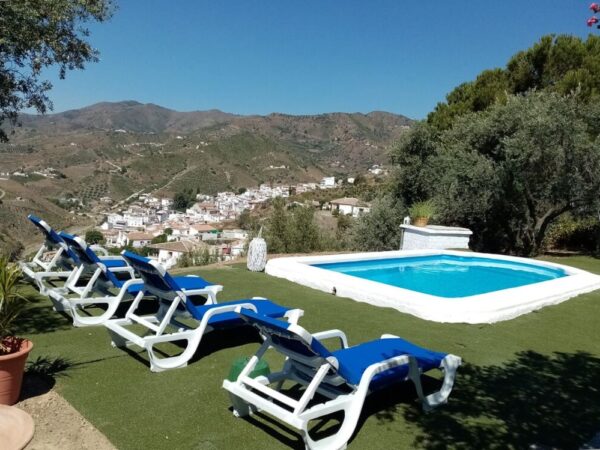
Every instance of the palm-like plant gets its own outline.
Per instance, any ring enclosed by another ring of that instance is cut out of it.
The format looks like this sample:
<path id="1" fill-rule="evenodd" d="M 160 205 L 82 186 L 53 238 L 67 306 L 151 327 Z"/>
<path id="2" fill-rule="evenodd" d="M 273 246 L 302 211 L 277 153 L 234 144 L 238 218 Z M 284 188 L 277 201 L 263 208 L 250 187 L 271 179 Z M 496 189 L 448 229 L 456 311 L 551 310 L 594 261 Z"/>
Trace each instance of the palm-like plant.
<path id="1" fill-rule="evenodd" d="M 22 274 L 18 266 L 9 262 L 7 257 L 0 257 L 0 355 L 12 353 L 19 350 L 22 340 L 12 335 L 13 325 L 17 318 L 24 308 L 27 299 L 19 292 L 19 288 L 22 278 Z"/>

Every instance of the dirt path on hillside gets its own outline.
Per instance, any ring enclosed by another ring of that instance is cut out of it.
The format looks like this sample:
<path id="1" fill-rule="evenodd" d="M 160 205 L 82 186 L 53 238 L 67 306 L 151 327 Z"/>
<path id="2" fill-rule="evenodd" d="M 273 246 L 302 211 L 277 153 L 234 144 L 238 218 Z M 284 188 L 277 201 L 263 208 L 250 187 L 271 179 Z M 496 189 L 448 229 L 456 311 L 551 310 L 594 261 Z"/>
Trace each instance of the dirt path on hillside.
<path id="1" fill-rule="evenodd" d="M 33 439 L 26 448 L 26 450 L 115 450 L 115 448 L 102 433 L 101 433 L 53 389 L 45 393 L 25 399 L 14 405 L 32 415 L 35 425 L 35 431 Z"/>

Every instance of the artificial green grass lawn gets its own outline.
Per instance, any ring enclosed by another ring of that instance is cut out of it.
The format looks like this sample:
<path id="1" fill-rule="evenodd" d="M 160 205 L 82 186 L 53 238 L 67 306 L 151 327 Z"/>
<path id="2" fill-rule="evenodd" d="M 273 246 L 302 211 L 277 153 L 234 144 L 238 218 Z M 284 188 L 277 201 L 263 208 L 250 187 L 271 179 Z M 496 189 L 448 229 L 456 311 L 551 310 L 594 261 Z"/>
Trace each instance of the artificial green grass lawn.
<path id="1" fill-rule="evenodd" d="M 345 331 L 351 345 L 389 333 L 396 334 L 425 347 L 462 356 L 464 363 L 458 373 L 454 390 L 448 403 L 426 415 L 421 410 L 411 383 L 403 383 L 371 397 L 349 448 L 359 449 L 420 448 L 526 448 L 533 444 L 564 448 L 578 448 L 600 430 L 600 292 L 587 294 L 512 320 L 491 325 L 444 324 L 425 321 L 390 309 L 381 308 L 330 295 L 263 274 L 251 273 L 240 267 L 188 271 L 225 286 L 219 301 L 257 296 L 267 297 L 287 306 L 303 308 L 306 314 L 299 323 L 310 331 L 338 328 Z M 304 448 L 298 435 L 263 416 L 247 421 L 232 416 L 228 394 L 220 387 L 235 357 L 252 355 L 260 344 L 252 332 L 236 330 L 205 336 L 195 359 L 186 368 L 151 374 L 143 352 L 137 358 L 122 350 L 111 347 L 108 334 L 103 327 L 73 329 L 68 319 L 52 311 L 50 301 L 39 297 L 30 307 L 21 324 L 21 334 L 31 338 L 35 346 L 29 361 L 40 360 L 30 368 L 30 373 L 46 371 L 56 382 L 56 389 L 120 449 L 194 448 L 204 449 L 241 447 L 245 449 Z M 600 260 L 582 257 L 553 259 L 560 262 L 600 273 Z M 439 388 L 439 381 L 431 379 L 428 385 L 430 390 Z M 268 359 L 272 369 L 277 369 L 274 359 Z"/>

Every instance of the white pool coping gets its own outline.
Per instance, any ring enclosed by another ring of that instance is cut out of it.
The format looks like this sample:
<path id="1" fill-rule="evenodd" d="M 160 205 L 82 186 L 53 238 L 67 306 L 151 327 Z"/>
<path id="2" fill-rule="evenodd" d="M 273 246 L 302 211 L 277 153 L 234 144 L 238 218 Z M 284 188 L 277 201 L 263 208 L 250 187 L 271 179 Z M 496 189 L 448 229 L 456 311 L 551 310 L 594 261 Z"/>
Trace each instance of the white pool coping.
<path id="1" fill-rule="evenodd" d="M 333 293 L 335 288 L 336 295 L 382 307 L 390 307 L 426 320 L 450 323 L 492 323 L 511 319 L 547 306 L 558 304 L 578 295 L 600 289 L 600 276 L 568 266 L 525 258 L 483 253 L 469 253 L 447 250 L 402 250 L 397 251 L 277 258 L 268 260 L 265 271 L 269 275 L 286 279 L 293 282 L 329 293 Z M 563 269 L 569 276 L 519 287 L 459 298 L 446 298 L 422 293 L 311 266 L 315 264 L 420 256 L 447 255 L 488 258 Z"/>

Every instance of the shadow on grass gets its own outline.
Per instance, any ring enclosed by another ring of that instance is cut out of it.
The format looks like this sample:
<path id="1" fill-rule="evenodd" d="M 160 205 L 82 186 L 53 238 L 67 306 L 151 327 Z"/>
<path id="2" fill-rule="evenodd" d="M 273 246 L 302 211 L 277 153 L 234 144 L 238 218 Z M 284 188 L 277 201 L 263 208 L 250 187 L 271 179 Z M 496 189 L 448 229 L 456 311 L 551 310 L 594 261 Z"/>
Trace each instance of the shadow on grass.
<path id="1" fill-rule="evenodd" d="M 29 398 L 45 394 L 53 388 L 58 378 L 70 376 L 70 372 L 84 366 L 122 357 L 122 355 L 113 356 L 83 361 L 74 361 L 63 357 L 52 358 L 45 356 L 39 356 L 34 360 L 28 362 L 25 370 L 21 395 L 19 401 Z"/>
<path id="2" fill-rule="evenodd" d="M 73 362 L 64 358 L 56 358 L 52 359 L 40 356 L 35 360 L 28 362 L 23 380 L 23 384 L 20 397 L 20 401 L 33 397 L 45 394 L 53 388 L 56 382 L 56 378 L 63 376 L 68 376 L 66 372 L 73 366 Z"/>
<path id="3" fill-rule="evenodd" d="M 240 326 L 223 329 L 217 329 L 204 334 L 196 352 L 192 358 L 188 361 L 188 365 L 196 362 L 207 356 L 219 351 L 252 343 L 262 344 L 262 340 L 257 330 L 250 326 Z M 184 340 L 171 342 L 172 347 L 166 349 L 160 346 L 154 346 L 153 352 L 163 358 L 175 356 L 181 353 L 185 349 L 187 342 Z M 130 347 L 123 347 L 119 349 L 150 368 L 150 362 L 145 351 L 135 346 Z"/>
<path id="4" fill-rule="evenodd" d="M 55 312 L 49 299 L 37 293 L 28 295 L 29 302 L 20 316 L 15 325 L 15 335 L 21 335 L 46 333 L 54 331 L 70 329 L 72 325 L 70 318 L 65 318 L 65 315 Z"/>
<path id="5" fill-rule="evenodd" d="M 550 448 L 573 449 L 579 448 L 593 437 L 600 429 L 600 360 L 587 353 L 558 353 L 548 356 L 531 351 L 518 353 L 516 359 L 502 366 L 491 366 L 481 367 L 467 364 L 459 369 L 455 388 L 447 404 L 426 415 L 416 408 L 410 408 L 403 412 L 406 420 L 417 425 L 421 431 L 414 443 L 414 447 L 429 449 L 457 448 L 461 449 L 518 448 Z M 394 420 L 394 411 L 388 410 L 376 415 L 381 422 Z"/>
<path id="6" fill-rule="evenodd" d="M 262 344 L 263 341 L 258 331 L 253 326 L 244 325 L 242 326 L 232 327 L 221 329 L 216 329 L 204 335 L 201 341 L 198 349 L 190 361 L 190 364 L 214 353 L 226 349 L 236 347 L 252 343 Z"/>
<path id="7" fill-rule="evenodd" d="M 556 353 L 549 357 L 529 350 L 518 354 L 516 359 L 502 366 L 490 366 L 482 367 L 466 364 L 459 369 L 455 386 L 448 404 L 440 406 L 430 413 L 424 413 L 417 401 L 414 386 L 409 382 L 394 385 L 368 396 L 352 440 L 361 430 L 367 419 L 373 417 L 382 424 L 394 422 L 401 415 L 420 430 L 412 446 L 432 450 L 452 448 L 463 449 L 517 449 L 538 448 L 580 449 L 600 431 L 600 360 L 587 353 Z M 304 448 L 300 434 L 261 412 L 244 419 L 290 448 Z M 316 430 L 323 438 L 335 432 L 336 426 L 324 426 L 322 422 L 311 427 L 311 436 Z M 439 389 L 440 381 L 423 375 L 422 379 L 424 390 L 428 393 Z M 339 422 L 342 417 L 332 417 L 329 422 Z"/>
<path id="8" fill-rule="evenodd" d="M 416 411 L 422 411 L 412 382 L 404 381 L 379 390 L 367 396 L 355 430 L 349 441 L 350 444 L 360 432 L 366 421 L 373 416 L 386 421 L 392 421 L 395 409 L 402 406 L 412 408 Z M 292 449 L 304 449 L 305 445 L 301 435 L 296 430 L 264 413 L 260 412 L 243 418 L 246 422 L 261 429 L 275 439 Z M 331 436 L 339 430 L 344 418 L 343 413 L 338 412 L 313 421 L 309 425 L 309 433 L 313 439 L 318 440 Z M 427 394 L 439 390 L 442 381 L 423 375 L 422 380 L 423 389 Z M 310 403 L 309 407 L 315 403 L 328 401 L 324 397 L 317 395 L 314 401 Z M 282 390 L 284 394 L 288 395 L 297 389 L 297 384 L 295 388 Z M 290 396 L 294 398 L 299 398 L 302 392 Z"/>

